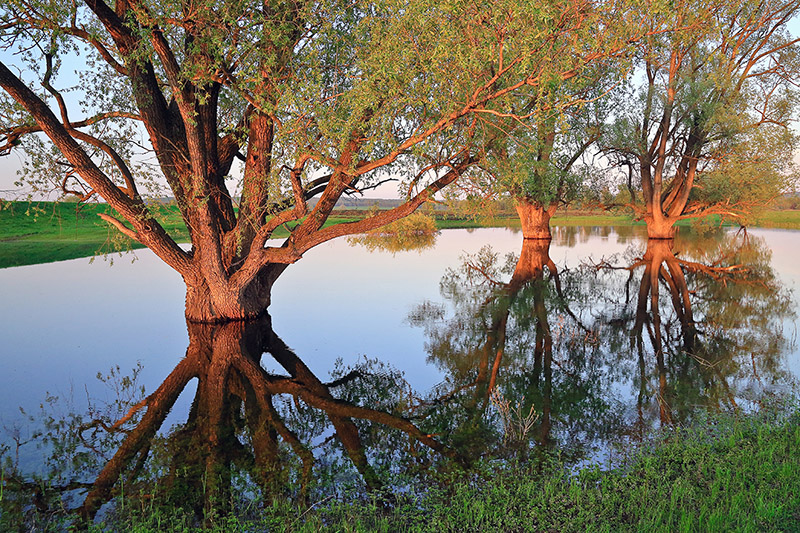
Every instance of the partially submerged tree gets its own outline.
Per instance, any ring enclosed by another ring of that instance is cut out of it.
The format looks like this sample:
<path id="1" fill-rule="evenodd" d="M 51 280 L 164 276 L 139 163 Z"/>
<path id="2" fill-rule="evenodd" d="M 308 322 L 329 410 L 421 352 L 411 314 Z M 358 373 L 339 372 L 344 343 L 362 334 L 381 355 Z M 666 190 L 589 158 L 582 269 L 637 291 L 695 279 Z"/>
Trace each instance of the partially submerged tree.
<path id="1" fill-rule="evenodd" d="M 617 103 L 618 117 L 604 142 L 604 148 L 613 164 L 628 174 L 627 185 L 634 214 L 647 222 L 649 238 L 671 239 L 677 220 L 715 214 L 737 219 L 778 195 L 795 178 L 791 160 L 798 141 L 789 126 L 796 117 L 796 83 L 800 69 L 797 40 L 786 29 L 800 8 L 800 2 L 785 0 L 770 2 L 742 2 L 730 0 L 690 1 L 675 2 L 670 25 L 680 30 L 666 33 L 653 32 L 641 41 L 637 68 L 632 78 L 634 89 Z"/>
<path id="2" fill-rule="evenodd" d="M 559 207 L 577 199 L 587 177 L 588 168 L 580 162 L 592 145 L 599 139 L 605 110 L 602 100 L 606 84 L 613 85 L 617 66 L 608 65 L 593 75 L 581 80 L 585 87 L 571 83 L 562 84 L 558 95 L 548 95 L 554 110 L 517 125 L 511 134 L 494 144 L 481 164 L 488 175 L 489 189 L 500 195 L 506 194 L 511 197 L 520 220 L 524 239 L 551 239 L 550 220 Z M 571 106 L 558 112 L 558 108 Z"/>
<path id="3" fill-rule="evenodd" d="M 418 211 L 413 214 L 382 227 L 373 230 L 361 235 L 348 237 L 348 243 L 352 246 L 362 245 L 371 251 L 381 250 L 394 253 L 415 250 L 420 252 L 435 245 L 439 231 L 437 227 L 435 218 L 429 214 Z"/>
<path id="4" fill-rule="evenodd" d="M 534 102 L 518 98 L 515 107 L 521 111 L 494 124 L 489 136 L 484 141 L 484 154 L 480 161 L 458 184 L 451 195 L 471 212 L 491 213 L 491 206 L 510 198 L 520 219 L 523 234 L 526 239 L 551 239 L 549 221 L 558 208 L 578 199 L 586 185 L 591 168 L 584 160 L 600 136 L 607 112 L 606 95 L 615 86 L 623 81 L 628 60 L 625 53 L 610 53 L 585 69 L 582 77 L 551 85 L 537 97 L 536 105 L 541 107 L 530 112 Z"/>
<path id="5" fill-rule="evenodd" d="M 539 108 L 539 97 L 550 85 L 581 77 L 583 66 L 629 45 L 617 30 L 625 17 L 619 6 L 583 0 L 523 4 L 510 0 L 496 0 L 482 6 L 452 1 L 439 2 L 382 0 L 356 4 L 334 0 L 298 2 L 235 0 L 224 2 L 117 0 L 113 6 L 99 0 L 67 4 L 45 0 L 9 0 L 0 10 L 0 43 L 14 55 L 14 65 L 0 64 L 0 84 L 6 93 L 0 103 L 1 153 L 19 146 L 27 150 L 33 170 L 52 173 L 60 167 L 59 187 L 86 200 L 97 194 L 120 215 L 103 217 L 126 235 L 148 247 L 182 276 L 187 286 L 186 315 L 190 321 L 217 322 L 257 317 L 269 306 L 272 285 L 285 268 L 312 247 L 335 237 L 368 231 L 408 215 L 479 160 L 473 140 L 493 130 L 491 123 L 517 115 L 514 105 L 521 97 L 529 103 L 528 116 Z M 401 206 L 357 222 L 323 226 L 341 195 L 376 185 L 389 174 L 414 168 L 408 176 L 408 198 Z M 154 174 L 167 182 L 189 232 L 192 250 L 184 251 L 166 233 L 143 198 L 143 187 Z M 55 87 L 69 57 L 86 56 L 77 89 L 85 106 L 71 106 L 70 94 Z M 292 223 L 292 235 L 278 246 L 266 243 L 277 227 Z M 238 198 L 226 183 L 238 158 L 243 161 Z M 147 173 L 136 153 L 154 156 L 158 169 Z M 146 131 L 146 142 L 136 141 L 138 127 Z"/>

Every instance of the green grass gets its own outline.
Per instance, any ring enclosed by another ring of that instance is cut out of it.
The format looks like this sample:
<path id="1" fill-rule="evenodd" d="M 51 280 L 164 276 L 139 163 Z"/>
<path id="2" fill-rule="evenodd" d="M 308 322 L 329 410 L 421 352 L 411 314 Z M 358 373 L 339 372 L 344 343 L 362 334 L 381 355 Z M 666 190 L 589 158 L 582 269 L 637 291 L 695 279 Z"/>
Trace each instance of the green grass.
<path id="1" fill-rule="evenodd" d="M 795 229 L 800 229 L 800 210 L 776 210 L 765 212 L 756 217 L 756 225 L 760 227 L 772 228 Z"/>
<path id="2" fill-rule="evenodd" d="M 484 467 L 481 472 L 433 482 L 424 494 L 401 496 L 401 502 L 387 511 L 373 501 L 327 502 L 301 510 L 283 502 L 274 502 L 249 518 L 231 516 L 209 519 L 203 527 L 195 525 L 189 517 L 174 509 L 128 505 L 128 511 L 117 515 L 114 522 L 93 525 L 99 530 L 125 530 L 130 532 L 183 531 L 379 531 L 403 531 L 504 532 L 508 531 L 609 532 L 629 531 L 656 532 L 731 532 L 800 531 L 800 415 L 794 407 L 789 416 L 781 408 L 772 414 L 742 416 L 714 415 L 693 429 L 672 429 L 654 442 L 647 444 L 612 471 L 589 467 L 572 475 L 556 458 L 544 464 L 517 466 L 498 464 Z"/>
<path id="3" fill-rule="evenodd" d="M 141 245 L 123 236 L 115 229 L 98 217 L 98 213 L 113 213 L 106 204 L 90 204 L 35 202 L 4 202 L 0 211 L 0 268 L 64 260 L 142 247 Z M 186 240 L 187 233 L 177 212 L 163 211 L 163 221 L 166 229 L 179 241 Z"/>

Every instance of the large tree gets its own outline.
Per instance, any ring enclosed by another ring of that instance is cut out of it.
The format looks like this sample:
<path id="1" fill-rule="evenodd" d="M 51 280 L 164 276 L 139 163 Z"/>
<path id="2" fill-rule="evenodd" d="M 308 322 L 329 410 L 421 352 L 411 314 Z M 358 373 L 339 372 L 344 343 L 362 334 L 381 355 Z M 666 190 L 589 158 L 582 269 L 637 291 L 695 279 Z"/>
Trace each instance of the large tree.
<path id="1" fill-rule="evenodd" d="M 503 144 L 492 150 L 484 160 L 484 167 L 491 176 L 490 181 L 492 189 L 511 197 L 520 220 L 524 238 L 551 240 L 550 220 L 560 206 L 568 204 L 579 196 L 588 175 L 588 166 L 580 164 L 583 156 L 599 137 L 604 105 L 598 101 L 602 96 L 596 85 L 592 90 L 568 95 L 565 100 L 555 103 L 554 107 L 571 103 L 579 104 L 563 113 L 552 112 L 518 128 L 513 135 L 509 135 Z"/>
<path id="2" fill-rule="evenodd" d="M 486 137 L 487 124 L 516 115 L 514 104 L 522 96 L 535 112 L 542 88 L 582 76 L 582 66 L 628 45 L 615 29 L 623 13 L 612 3 L 579 0 L 526 3 L 498 0 L 485 3 L 378 0 L 374 2 L 251 0 L 208 1 L 118 0 L 112 5 L 100 0 L 61 3 L 48 0 L 9 0 L 0 10 L 0 39 L 14 64 L 0 64 L 2 153 L 18 146 L 26 148 L 35 177 L 60 171 L 60 188 L 85 200 L 97 194 L 119 214 L 103 217 L 126 236 L 144 244 L 181 275 L 187 285 L 186 316 L 190 321 L 215 322 L 256 317 L 268 307 L 272 285 L 283 270 L 314 246 L 338 236 L 364 232 L 408 215 L 478 160 L 473 139 Z M 340 196 L 375 185 L 391 173 L 408 171 L 409 196 L 401 206 L 357 222 L 323 226 Z M 143 198 L 143 186 L 154 176 L 167 182 L 189 232 L 192 248 L 186 252 L 166 233 Z M 73 94 L 57 86 L 69 57 L 84 57 L 75 89 L 85 105 L 72 106 Z M 280 244 L 267 243 L 276 228 L 292 223 L 291 236 Z M 232 193 L 227 182 L 238 157 L 241 161 L 241 187 Z M 135 131 L 144 131 L 145 141 L 139 143 Z M 154 159 L 156 172 L 145 170 Z"/>
<path id="3" fill-rule="evenodd" d="M 617 119 L 603 145 L 612 162 L 629 172 L 630 205 L 638 217 L 646 221 L 650 238 L 671 239 L 677 220 L 714 214 L 738 218 L 775 197 L 793 176 L 791 165 L 796 139 L 789 125 L 796 117 L 796 82 L 799 71 L 797 39 L 790 35 L 786 26 L 800 8 L 800 2 L 787 0 L 750 2 L 727 0 L 684 0 L 674 3 L 670 25 L 679 31 L 650 34 L 641 41 L 630 91 L 616 104 Z"/>

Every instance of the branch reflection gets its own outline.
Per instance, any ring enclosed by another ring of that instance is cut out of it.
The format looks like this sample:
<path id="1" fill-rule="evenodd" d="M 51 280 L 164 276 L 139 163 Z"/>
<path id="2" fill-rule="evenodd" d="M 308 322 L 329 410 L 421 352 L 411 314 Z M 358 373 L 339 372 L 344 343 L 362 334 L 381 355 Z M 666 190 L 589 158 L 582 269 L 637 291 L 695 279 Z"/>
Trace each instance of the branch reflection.
<path id="1" fill-rule="evenodd" d="M 477 254 L 465 257 L 461 268 L 447 272 L 440 282 L 440 293 L 452 309 L 450 317 L 447 307 L 428 303 L 418 306 L 409 317 L 410 322 L 425 329 L 429 359 L 445 372 L 447 377 L 429 400 L 430 406 L 448 414 L 442 419 L 450 422 L 449 430 L 472 448 L 482 448 L 481 453 L 502 443 L 515 453 L 526 455 L 532 443 L 551 444 L 560 443 L 567 454 L 581 454 L 582 442 L 607 430 L 596 410 L 609 408 L 597 405 L 604 379 L 595 354 L 598 348 L 595 332 L 587 322 L 586 305 L 580 292 L 582 272 L 558 269 L 549 255 L 550 240 L 524 239 L 520 254 L 502 259 L 488 246 Z M 560 432 L 556 440 L 552 434 L 554 418 L 582 429 L 571 433 Z M 538 420 L 533 424 L 531 407 L 538 411 Z"/>
<path id="2" fill-rule="evenodd" d="M 307 499 L 315 460 L 313 449 L 333 441 L 361 477 L 368 491 L 380 490 L 384 483 L 375 466 L 375 452 L 371 458 L 369 446 L 398 446 L 387 453 L 396 455 L 418 442 L 443 455 L 455 458 L 454 452 L 405 417 L 407 391 L 396 377 L 370 373 L 377 363 L 369 363 L 328 383 L 321 381 L 297 355 L 272 331 L 269 316 L 258 321 L 209 325 L 189 323 L 190 344 L 185 357 L 156 390 L 135 406 L 116 426 L 134 422 L 114 454 L 95 479 L 80 509 L 83 515 L 91 518 L 105 502 L 111 499 L 123 478 L 130 491 L 143 469 L 168 412 L 193 378 L 198 381 L 187 423 L 167 433 L 161 445 L 168 460 L 157 471 L 157 482 L 151 478 L 146 485 L 156 485 L 165 501 L 174 496 L 182 506 L 190 505 L 198 516 L 227 510 L 236 476 L 245 476 L 260 490 L 265 501 L 277 493 Z M 270 374 L 259 362 L 266 351 L 287 374 Z M 396 429 L 406 438 L 375 436 L 386 428 Z M 327 462 L 336 452 L 328 450 Z M 297 494 L 286 494 L 295 486 Z"/>
<path id="3" fill-rule="evenodd" d="M 618 363 L 624 364 L 635 360 L 635 368 L 629 368 L 636 392 L 636 433 L 641 436 L 655 425 L 689 422 L 700 406 L 709 409 L 734 409 L 756 403 L 766 396 L 792 388 L 794 379 L 785 366 L 784 356 L 792 341 L 783 334 L 782 322 L 793 316 L 790 294 L 771 269 L 769 249 L 762 240 L 730 233 L 716 232 L 705 236 L 685 232 L 673 241 L 649 240 L 643 251 L 629 251 L 632 259 L 620 266 L 606 260 L 596 265 L 595 296 L 598 302 L 598 321 L 602 323 L 602 339 L 611 354 L 619 354 Z"/>
<path id="4" fill-rule="evenodd" d="M 782 323 L 792 316 L 790 294 L 771 269 L 769 250 L 761 240 L 719 232 L 702 235 L 684 232 L 674 243 L 652 240 L 644 247 L 634 242 L 624 256 L 570 269 L 557 267 L 550 257 L 548 241 L 524 240 L 519 256 L 502 258 L 489 247 L 465 258 L 458 269 L 448 271 L 439 283 L 444 305 L 426 302 L 409 314 L 409 322 L 426 330 L 428 359 L 443 371 L 447 379 L 428 397 L 429 408 L 454 437 L 454 442 L 480 453 L 499 447 L 523 456 L 544 445 L 555 447 L 574 459 L 608 452 L 631 438 L 639 441 L 658 425 L 688 422 L 705 409 L 735 409 L 753 406 L 762 399 L 791 389 L 796 384 L 783 359 L 792 342 L 782 331 Z M 580 241 L 579 231 L 564 231 L 562 243 Z M 531 407 L 539 414 L 534 425 Z"/>

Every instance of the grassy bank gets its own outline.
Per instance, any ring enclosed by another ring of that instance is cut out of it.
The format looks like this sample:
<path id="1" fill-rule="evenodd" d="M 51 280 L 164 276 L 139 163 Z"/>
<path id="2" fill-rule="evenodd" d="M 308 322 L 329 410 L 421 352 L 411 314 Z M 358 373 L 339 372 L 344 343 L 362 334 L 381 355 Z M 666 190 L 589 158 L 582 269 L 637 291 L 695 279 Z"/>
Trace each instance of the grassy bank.
<path id="1" fill-rule="evenodd" d="M 51 262 L 116 252 L 122 250 L 141 248 L 140 244 L 125 237 L 98 217 L 98 213 L 112 213 L 106 204 L 3 202 L 0 206 L 0 268 Z M 620 226 L 643 223 L 633 221 L 629 216 L 600 214 L 577 211 L 556 214 L 552 221 L 552 225 L 573 226 Z M 519 227 L 519 220 L 510 213 L 487 220 L 436 213 L 436 221 L 438 229 L 492 227 Z M 176 206 L 162 206 L 157 209 L 157 217 L 169 233 L 179 242 L 188 242 L 188 234 Z M 766 227 L 800 229 L 800 211 L 783 210 L 766 212 L 757 218 L 756 225 Z M 355 219 L 363 214 L 344 212 L 332 217 L 326 224 L 332 224 Z M 280 227 L 274 236 L 283 237 L 289 233 Z"/>
<path id="2" fill-rule="evenodd" d="M 16 266 L 49 262 L 84 257 L 121 250 L 141 248 L 140 244 L 128 239 L 98 217 L 98 213 L 113 213 L 106 204 L 100 204 L 5 202 L 0 210 L 0 267 Z M 187 233 L 178 214 L 165 209 L 160 219 L 169 233 L 181 241 L 187 239 Z"/>
<path id="3" fill-rule="evenodd" d="M 716 415 L 692 430 L 674 429 L 637 452 L 612 471 L 589 468 L 571 476 L 556 459 L 544 466 L 489 466 L 480 473 L 432 483 L 425 494 L 401 496 L 402 500 L 388 511 L 370 502 L 324 502 L 301 510 L 279 502 L 259 511 L 256 516 L 246 519 L 234 516 L 210 520 L 204 529 L 212 531 L 457 531 L 461 532 L 506 531 L 646 531 L 651 532 L 800 531 L 800 415 L 795 409 L 790 416 L 778 409 L 777 414 L 740 417 Z M 149 501 L 149 505 L 131 505 L 111 523 L 95 525 L 100 530 L 126 530 L 133 532 L 189 531 L 202 529 L 176 509 L 163 509 Z"/>
<path id="4" fill-rule="evenodd" d="M 36 264 L 99 255 L 140 248 L 142 245 L 122 235 L 115 229 L 98 217 L 98 213 L 114 213 L 106 204 L 88 204 L 40 202 L 3 202 L 0 209 L 0 268 Z M 188 242 L 188 233 L 176 206 L 163 206 L 156 209 L 156 216 L 169 234 L 179 242 Z M 332 217 L 327 224 L 353 220 L 353 217 Z M 288 236 L 288 231 L 280 227 L 276 232 L 276 237 Z"/>
<path id="5" fill-rule="evenodd" d="M 767 211 L 760 215 L 756 219 L 756 225 L 760 227 L 771 228 L 794 229 L 800 229 L 800 210 L 776 210 L 772 211 Z"/>

